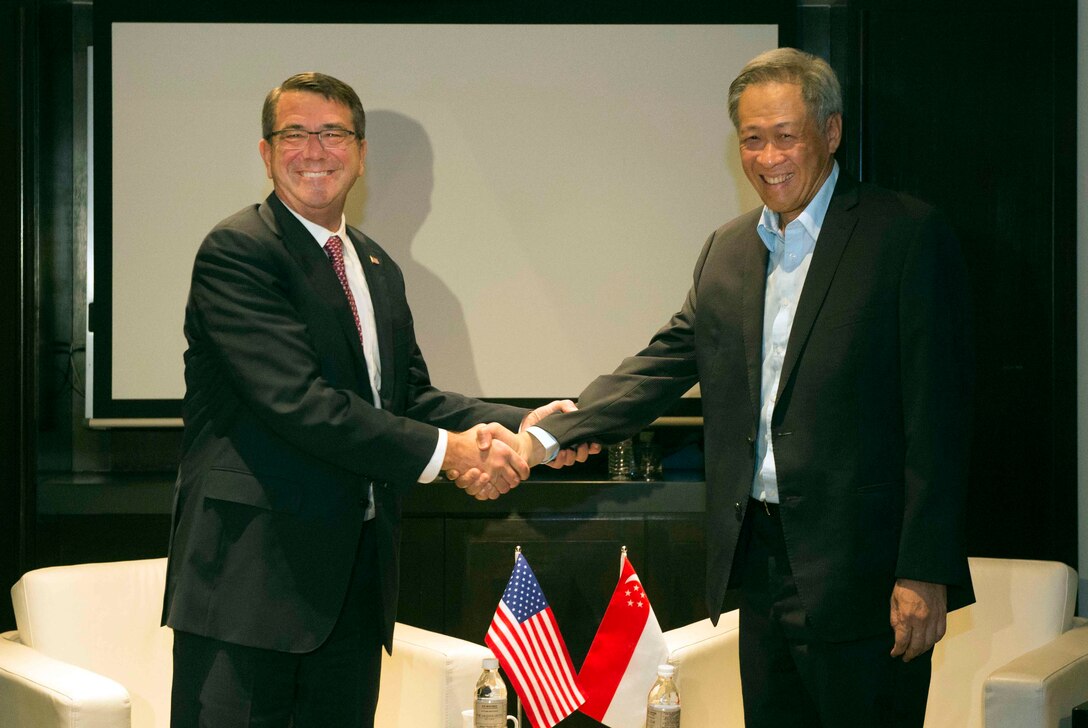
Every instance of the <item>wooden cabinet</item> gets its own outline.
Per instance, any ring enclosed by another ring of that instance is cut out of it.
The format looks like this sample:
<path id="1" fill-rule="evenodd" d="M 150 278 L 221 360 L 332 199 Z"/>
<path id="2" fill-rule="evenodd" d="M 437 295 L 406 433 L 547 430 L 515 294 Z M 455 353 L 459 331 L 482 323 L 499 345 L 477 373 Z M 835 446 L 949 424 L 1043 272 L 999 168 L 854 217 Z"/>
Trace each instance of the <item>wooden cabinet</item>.
<path id="1" fill-rule="evenodd" d="M 416 488 L 406 502 L 403 517 L 401 587 L 398 620 L 482 644 L 513 567 L 515 548 L 518 544 L 536 574 L 563 633 L 575 668 L 581 665 L 618 579 L 620 550 L 624 544 L 651 600 L 663 631 L 705 618 L 705 541 L 703 530 L 705 487 L 702 481 L 634 482 L 533 479 L 495 502 L 478 503 L 448 482 Z M 560 724 L 566 728 L 600 725 L 578 713 Z"/>
<path id="2" fill-rule="evenodd" d="M 448 481 L 414 487 L 404 503 L 402 524 L 401 583 L 398 620 L 481 644 L 513 569 L 515 547 L 519 545 L 538 578 L 563 633 L 576 670 L 582 664 L 618 579 L 620 548 L 625 546 L 651 600 L 661 628 L 666 630 L 705 618 L 704 486 L 699 472 L 688 480 L 612 482 L 593 469 L 572 469 L 540 472 L 498 501 L 477 502 Z M 121 476 L 56 474 L 41 481 L 36 565 L 158 557 L 166 554 L 173 483 L 173 473 Z M 599 723 L 577 713 L 561 723 L 564 728 L 595 728 Z"/>

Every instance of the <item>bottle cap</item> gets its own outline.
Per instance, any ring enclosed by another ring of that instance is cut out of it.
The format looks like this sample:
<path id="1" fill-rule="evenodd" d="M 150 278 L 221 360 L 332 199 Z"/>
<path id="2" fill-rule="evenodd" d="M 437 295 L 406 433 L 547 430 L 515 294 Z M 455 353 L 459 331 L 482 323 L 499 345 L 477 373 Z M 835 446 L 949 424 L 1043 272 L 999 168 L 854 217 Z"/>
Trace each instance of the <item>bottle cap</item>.
<path id="1" fill-rule="evenodd" d="M 497 659 L 492 657 L 493 658 L 483 658 L 482 665 L 484 669 L 498 669 L 499 663 Z"/>
<path id="2" fill-rule="evenodd" d="M 675 666 L 670 664 L 660 664 L 657 669 L 659 676 L 664 677 L 672 677 L 675 673 Z"/>

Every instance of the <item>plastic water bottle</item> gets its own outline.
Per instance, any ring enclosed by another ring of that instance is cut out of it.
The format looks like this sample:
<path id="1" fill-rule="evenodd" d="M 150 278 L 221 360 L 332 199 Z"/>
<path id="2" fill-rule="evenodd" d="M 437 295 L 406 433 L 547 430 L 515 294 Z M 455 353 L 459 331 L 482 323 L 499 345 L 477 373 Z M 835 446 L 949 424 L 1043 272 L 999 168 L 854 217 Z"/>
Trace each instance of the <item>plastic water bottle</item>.
<path id="1" fill-rule="evenodd" d="M 476 684 L 475 691 L 474 714 L 474 728 L 506 728 L 507 722 L 507 690 L 504 682 L 498 672 L 499 664 L 498 660 L 494 658 L 484 658 L 482 663 L 483 671 Z"/>
<path id="2" fill-rule="evenodd" d="M 679 728 L 681 717 L 680 697 L 674 681 L 675 666 L 667 664 L 658 666 L 658 677 L 648 694 L 646 720 L 646 728 Z"/>

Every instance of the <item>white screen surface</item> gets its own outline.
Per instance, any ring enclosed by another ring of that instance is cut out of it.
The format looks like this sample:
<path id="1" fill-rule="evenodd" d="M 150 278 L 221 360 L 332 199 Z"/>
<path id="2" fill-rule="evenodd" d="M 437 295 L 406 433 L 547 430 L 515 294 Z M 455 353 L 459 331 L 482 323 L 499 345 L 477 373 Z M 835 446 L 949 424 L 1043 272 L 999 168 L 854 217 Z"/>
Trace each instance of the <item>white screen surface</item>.
<path id="1" fill-rule="evenodd" d="M 269 89 L 299 70 L 320 70 L 354 86 L 367 110 L 368 170 L 348 200 L 347 220 L 378 241 L 404 270 L 419 341 L 436 385 L 468 394 L 495 397 L 569 397 L 642 346 L 682 303 L 698 251 L 713 228 L 760 203 L 741 173 L 726 108 L 727 85 L 749 58 L 777 44 L 776 26 L 554 25 L 328 25 L 115 23 L 112 28 L 113 399 L 180 399 L 183 394 L 183 315 L 193 257 L 207 230 L 234 211 L 265 198 L 271 188 L 257 151 L 262 100 Z"/>

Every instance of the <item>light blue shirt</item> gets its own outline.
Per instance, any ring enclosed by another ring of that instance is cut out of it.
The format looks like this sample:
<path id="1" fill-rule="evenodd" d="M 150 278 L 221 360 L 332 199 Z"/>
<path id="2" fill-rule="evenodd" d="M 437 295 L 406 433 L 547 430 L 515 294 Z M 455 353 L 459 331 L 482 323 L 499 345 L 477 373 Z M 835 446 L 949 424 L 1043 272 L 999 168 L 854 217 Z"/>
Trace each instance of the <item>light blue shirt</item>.
<path id="1" fill-rule="evenodd" d="M 780 230 L 780 216 L 764 206 L 756 231 L 769 251 L 765 291 L 761 375 L 761 405 L 756 444 L 756 470 L 751 492 L 754 498 L 772 503 L 779 503 L 778 483 L 773 448 L 771 425 L 788 340 L 811 260 L 838 177 L 839 169 L 836 161 L 827 179 L 810 202 L 797 218 L 786 225 L 784 235 Z"/>

